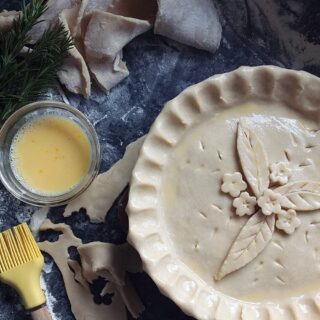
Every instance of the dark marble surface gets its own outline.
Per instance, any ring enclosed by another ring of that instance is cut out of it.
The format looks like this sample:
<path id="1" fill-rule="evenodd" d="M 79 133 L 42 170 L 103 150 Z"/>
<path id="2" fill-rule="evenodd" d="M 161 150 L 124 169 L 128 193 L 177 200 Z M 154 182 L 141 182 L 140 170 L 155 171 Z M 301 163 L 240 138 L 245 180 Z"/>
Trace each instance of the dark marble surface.
<path id="1" fill-rule="evenodd" d="M 66 92 L 70 103 L 85 113 L 94 124 L 101 142 L 103 159 L 101 168 L 102 172 L 111 166 L 123 153 L 127 144 L 146 133 L 163 106 L 164 102 L 174 97 L 189 85 L 196 83 L 214 74 L 232 70 L 242 65 L 253 65 L 270 64 L 297 69 L 303 69 L 320 76 L 320 41 L 319 34 L 320 2 L 316 0 L 301 1 L 297 0 L 234 0 L 230 1 L 216 0 L 223 28 L 223 38 L 219 49 L 214 55 L 188 47 L 149 32 L 133 40 L 124 50 L 124 58 L 130 71 L 130 76 L 105 95 L 95 88 L 92 96 L 88 101 Z M 48 216 L 55 222 L 65 222 L 71 225 L 75 234 L 86 242 L 95 240 L 106 241 L 118 244 L 125 241 L 127 235 L 121 230 L 117 217 L 117 202 L 109 213 L 105 223 L 96 225 L 90 224 L 84 211 L 65 220 L 62 216 L 62 208 L 53 209 Z M 150 278 L 145 274 L 130 275 L 146 309 L 140 320 L 189 320 L 170 300 L 162 296 Z M 72 320 L 73 318 L 60 274 L 50 257 L 46 257 L 47 266 L 51 271 L 44 276 L 54 313 L 54 319 Z M 29 221 L 34 209 L 17 201 L 0 184 L 0 229 L 2 230 L 23 221 Z M 27 319 L 17 296 L 9 287 L 0 284 L 0 320 Z M 0 9 L 20 6 L 20 1 L 0 0 Z M 61 99 L 58 92 L 52 90 L 47 93 L 48 98 Z M 96 287 L 102 285 L 96 282 Z"/>

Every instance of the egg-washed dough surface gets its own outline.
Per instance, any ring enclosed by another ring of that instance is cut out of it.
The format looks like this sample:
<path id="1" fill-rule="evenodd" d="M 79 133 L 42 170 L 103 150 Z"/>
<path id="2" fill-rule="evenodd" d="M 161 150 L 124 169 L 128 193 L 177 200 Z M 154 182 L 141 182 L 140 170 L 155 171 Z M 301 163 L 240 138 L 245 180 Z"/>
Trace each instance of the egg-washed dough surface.
<path id="1" fill-rule="evenodd" d="M 236 144 L 237 128 L 240 116 L 247 127 L 252 129 L 262 142 L 267 152 L 269 163 L 286 162 L 292 171 L 290 182 L 304 180 L 320 182 L 319 162 L 320 158 L 320 136 L 302 127 L 301 122 L 289 118 L 296 118 L 300 116 L 281 105 L 274 108 L 265 105 L 253 104 L 237 108 L 237 112 L 225 112 L 205 122 L 189 132 L 173 151 L 165 169 L 162 203 L 164 212 L 164 222 L 167 227 L 168 235 L 174 246 L 178 257 L 207 283 L 222 292 L 237 298 L 243 298 L 250 301 L 263 299 L 276 301 L 293 293 L 297 295 L 305 293 L 305 285 L 316 290 L 319 286 L 319 242 L 320 210 L 298 213 L 302 225 L 291 235 L 287 235 L 282 231 L 275 231 L 268 246 L 258 257 L 241 269 L 236 271 L 219 281 L 214 281 L 214 275 L 218 270 L 228 251 L 243 226 L 248 219 L 248 215 L 241 217 L 235 214 L 235 209 L 232 205 L 233 197 L 220 191 L 224 173 L 242 172 L 238 157 Z M 314 141 L 314 147 L 308 150 L 306 146 L 310 140 Z M 285 149 L 291 159 L 288 161 L 285 154 Z M 281 115 L 284 117 L 267 115 L 269 112 L 274 115 Z M 243 286 L 244 278 L 248 282 Z"/>
<path id="2" fill-rule="evenodd" d="M 268 159 L 268 167 L 274 163 L 286 162 L 292 172 L 289 183 L 304 180 L 319 183 L 319 157 L 317 123 L 319 116 L 318 103 L 320 99 L 315 89 L 320 80 L 305 73 L 298 73 L 274 67 L 258 67 L 254 68 L 241 68 L 231 73 L 213 77 L 195 86 L 189 88 L 176 98 L 168 103 L 154 124 L 142 148 L 141 155 L 134 170 L 129 200 L 130 240 L 141 254 L 146 269 L 164 292 L 189 314 L 200 319 L 292 319 L 292 313 L 298 319 L 314 319 L 319 316 L 319 310 L 316 306 L 319 271 L 317 253 L 319 213 L 318 200 L 313 203 L 313 210 L 296 210 L 301 225 L 291 234 L 286 234 L 276 222 L 277 216 L 273 221 L 273 229 L 264 240 L 256 239 L 257 244 L 243 255 L 251 257 L 244 266 L 239 267 L 233 272 L 225 274 L 220 280 L 214 280 L 230 249 L 249 217 L 236 215 L 232 204 L 235 197 L 220 191 L 225 173 L 244 172 L 239 160 L 237 141 L 239 120 L 245 128 L 249 128 L 261 142 Z M 252 185 L 245 190 L 254 195 Z M 270 183 L 269 189 L 277 188 Z"/>

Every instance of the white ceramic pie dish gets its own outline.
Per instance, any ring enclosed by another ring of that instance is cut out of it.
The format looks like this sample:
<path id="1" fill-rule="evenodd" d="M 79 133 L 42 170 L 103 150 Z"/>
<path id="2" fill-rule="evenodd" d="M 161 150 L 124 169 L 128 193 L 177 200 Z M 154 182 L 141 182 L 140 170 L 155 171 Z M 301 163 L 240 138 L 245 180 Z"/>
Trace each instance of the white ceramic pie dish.
<path id="1" fill-rule="evenodd" d="M 313 128 L 306 133 L 305 139 L 316 137 L 320 112 L 320 79 L 306 72 L 289 70 L 271 66 L 242 67 L 232 72 L 215 76 L 188 88 L 175 98 L 167 103 L 153 125 L 144 143 L 132 177 L 128 206 L 129 224 L 129 240 L 139 252 L 143 261 L 145 271 L 151 276 L 162 292 L 179 305 L 184 312 L 198 319 L 235 320 L 263 320 L 320 319 L 320 282 L 317 282 L 319 269 L 317 251 L 317 223 L 320 219 L 319 209 L 301 216 L 301 225 L 292 236 L 276 232 L 268 248 L 248 265 L 218 281 L 213 278 L 233 240 L 245 222 L 245 218 L 234 216 L 232 212 L 232 199 L 217 192 L 221 185 L 208 191 L 210 183 L 220 181 L 224 172 L 208 181 L 209 173 L 200 173 L 210 165 L 211 145 L 215 147 L 216 139 L 221 139 L 220 147 L 225 153 L 219 154 L 212 164 L 221 162 L 220 167 L 210 167 L 211 174 L 217 174 L 231 162 L 230 167 L 238 165 L 237 160 L 229 161 L 226 144 L 231 144 L 229 138 L 217 130 L 208 135 L 208 121 L 221 121 L 216 115 L 227 114 L 225 123 L 232 123 L 227 118 L 258 115 L 270 107 L 270 114 L 291 119 L 300 118 Z M 262 124 L 263 129 L 255 128 L 269 153 L 270 146 L 276 146 L 270 152 L 270 159 L 276 159 L 276 150 L 287 143 L 285 131 L 274 134 L 268 143 L 263 134 L 271 128 L 273 120 Z M 320 155 L 317 144 L 310 155 L 315 167 L 306 168 L 302 162 L 293 171 L 293 175 L 319 180 L 317 168 Z M 198 146 L 210 157 L 203 157 L 203 164 L 189 142 L 200 132 L 206 144 Z M 202 208 L 210 196 L 210 191 L 221 203 L 209 212 Z M 235 221 L 218 224 L 216 214 L 220 211 L 226 215 L 221 218 Z M 189 153 L 183 165 L 176 166 L 174 172 L 175 160 L 184 158 L 187 148 Z M 289 150 L 294 156 L 287 161 L 295 164 L 294 141 Z M 195 209 L 199 214 L 195 219 L 194 213 L 182 213 Z M 219 124 L 212 123 L 217 128 L 224 130 Z M 303 147 L 309 152 L 310 145 Z M 190 195 L 184 185 L 189 186 Z M 259 273 L 259 278 L 251 276 Z"/>

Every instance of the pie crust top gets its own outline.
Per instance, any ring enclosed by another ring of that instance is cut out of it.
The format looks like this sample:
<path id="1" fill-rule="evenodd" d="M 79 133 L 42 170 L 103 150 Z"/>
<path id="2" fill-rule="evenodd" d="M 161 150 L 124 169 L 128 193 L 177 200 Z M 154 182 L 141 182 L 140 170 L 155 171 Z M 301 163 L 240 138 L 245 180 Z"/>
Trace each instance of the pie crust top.
<path id="1" fill-rule="evenodd" d="M 140 253 L 145 269 L 151 276 L 162 292 L 171 298 L 188 314 L 199 319 L 235 320 L 316 319 L 320 317 L 320 135 L 319 127 L 320 103 L 320 79 L 305 72 L 288 70 L 271 66 L 242 67 L 230 73 L 217 75 L 187 89 L 174 99 L 167 103 L 153 125 L 144 143 L 132 177 L 128 207 L 129 221 L 129 240 Z"/>

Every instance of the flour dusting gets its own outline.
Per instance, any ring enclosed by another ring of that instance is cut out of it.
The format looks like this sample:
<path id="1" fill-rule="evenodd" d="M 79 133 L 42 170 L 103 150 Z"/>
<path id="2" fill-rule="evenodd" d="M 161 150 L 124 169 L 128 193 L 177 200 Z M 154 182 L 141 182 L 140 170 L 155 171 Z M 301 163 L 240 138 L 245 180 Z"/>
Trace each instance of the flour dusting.
<path id="1" fill-rule="evenodd" d="M 292 1 L 290 1 L 291 9 L 294 13 L 282 12 L 281 13 L 279 3 L 272 0 L 263 1 L 253 0 L 253 4 L 265 15 L 274 34 L 278 36 L 281 46 L 281 59 L 291 66 L 295 69 L 302 69 L 306 64 L 311 65 L 320 65 L 320 45 L 308 41 L 305 35 L 293 29 L 290 25 L 301 16 L 303 7 Z M 258 11 L 254 16 L 255 20 L 259 19 Z"/>
<path id="2" fill-rule="evenodd" d="M 35 237 L 38 236 L 40 226 L 44 221 L 46 218 L 49 211 L 49 207 L 42 207 L 44 208 L 37 209 L 33 214 L 31 218 L 30 224 L 29 226 L 32 232 Z"/>
<path id="3" fill-rule="evenodd" d="M 44 275 L 41 275 L 40 282 L 41 287 L 44 291 L 46 296 L 46 303 L 49 311 L 51 315 L 52 320 L 62 320 L 62 317 L 59 316 L 53 312 L 53 309 L 56 302 L 57 301 L 54 296 L 47 288 L 47 284 L 43 276 Z M 43 270 L 43 273 L 47 274 L 51 273 L 53 265 L 53 261 L 48 262 L 50 263 L 45 263 Z"/>

